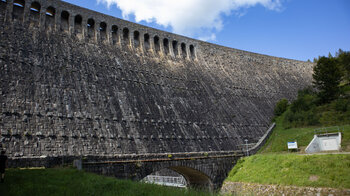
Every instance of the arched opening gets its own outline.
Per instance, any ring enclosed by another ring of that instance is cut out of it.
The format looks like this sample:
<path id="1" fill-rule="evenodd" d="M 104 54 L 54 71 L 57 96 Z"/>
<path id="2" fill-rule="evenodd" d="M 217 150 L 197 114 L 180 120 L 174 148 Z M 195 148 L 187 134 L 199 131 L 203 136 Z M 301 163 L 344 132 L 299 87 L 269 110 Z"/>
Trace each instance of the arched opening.
<path id="1" fill-rule="evenodd" d="M 69 18 L 70 14 L 66 11 L 62 11 L 61 14 L 61 24 L 60 28 L 62 32 L 63 31 L 68 32 L 69 26 Z"/>
<path id="2" fill-rule="evenodd" d="M 165 55 L 168 55 L 169 53 L 169 42 L 167 38 L 164 38 L 163 41 L 164 51 Z"/>
<path id="3" fill-rule="evenodd" d="M 13 11 L 12 16 L 13 20 L 23 21 L 21 20 L 23 20 L 23 16 L 25 4 L 25 1 L 23 0 L 14 0 L 13 3 Z"/>
<path id="4" fill-rule="evenodd" d="M 195 59 L 195 49 L 193 45 L 190 45 L 190 55 L 192 59 Z"/>
<path id="5" fill-rule="evenodd" d="M 157 36 L 154 37 L 154 42 L 155 52 L 158 53 L 159 53 L 160 49 L 159 37 Z"/>
<path id="6" fill-rule="evenodd" d="M 175 57 L 179 56 L 178 55 L 178 43 L 175 39 L 172 43 L 173 52 Z"/>
<path id="7" fill-rule="evenodd" d="M 106 39 L 107 24 L 105 22 L 101 22 L 100 25 L 99 29 L 100 35 L 100 37 L 102 41 Z"/>
<path id="8" fill-rule="evenodd" d="M 30 9 L 31 11 L 32 12 L 36 14 L 39 14 L 41 9 L 41 5 L 37 2 L 33 2 L 31 5 Z"/>
<path id="9" fill-rule="evenodd" d="M 82 16 L 80 15 L 76 15 L 74 21 L 74 30 L 75 34 L 79 34 L 82 33 Z"/>
<path id="10" fill-rule="evenodd" d="M 25 1 L 23 0 L 14 0 L 13 5 L 15 6 L 24 8 L 25 6 Z"/>
<path id="11" fill-rule="evenodd" d="M 144 44 L 145 50 L 149 50 L 150 48 L 150 38 L 149 34 L 145 33 L 147 34 L 144 34 Z"/>
<path id="12" fill-rule="evenodd" d="M 138 48 L 140 44 L 139 37 L 140 37 L 139 34 L 141 34 L 137 31 L 134 31 L 134 47 L 137 48 Z"/>
<path id="13" fill-rule="evenodd" d="M 169 186 L 177 187 L 181 187 L 183 188 L 188 187 L 203 190 L 208 189 L 206 190 L 212 191 L 214 187 L 212 182 L 210 178 L 204 173 L 198 170 L 189 167 L 181 166 L 174 166 L 167 168 L 154 172 L 151 174 L 145 177 L 142 181 L 150 183 L 152 183 Z"/>
<path id="14" fill-rule="evenodd" d="M 111 31 L 112 29 L 112 40 L 114 46 L 118 41 L 118 26 L 114 25 L 113 24 Z"/>
<path id="15" fill-rule="evenodd" d="M 124 28 L 123 31 L 123 40 L 124 44 L 130 45 L 128 44 L 130 44 L 129 41 L 129 29 L 128 28 Z"/>
<path id="16" fill-rule="evenodd" d="M 184 43 L 181 44 L 181 49 L 182 57 L 185 58 L 187 57 L 186 44 Z"/>
<path id="17" fill-rule="evenodd" d="M 50 6 L 50 7 L 47 8 L 46 12 L 46 16 L 50 17 L 54 17 L 55 15 L 55 8 L 54 8 Z"/>
<path id="18" fill-rule="evenodd" d="M 88 38 L 92 38 L 95 37 L 95 21 L 91 18 L 89 18 L 87 22 L 87 26 Z"/>
<path id="19" fill-rule="evenodd" d="M 38 27 L 40 23 L 40 16 L 41 6 L 38 2 L 34 2 L 31 4 L 30 11 L 30 18 L 31 18 L 30 22 L 30 26 L 33 27 Z"/>
<path id="20" fill-rule="evenodd" d="M 49 28 L 54 24 L 55 20 L 55 15 L 56 11 L 55 8 L 54 8 L 50 6 L 50 8 L 49 6 L 46 10 L 45 24 L 45 26 L 47 29 L 51 29 Z"/>
<path id="21" fill-rule="evenodd" d="M 181 166 L 175 166 L 168 168 L 177 172 L 185 177 L 189 187 L 197 189 L 203 189 L 213 190 L 213 184 L 211 180 L 207 175 L 202 172 L 192 168 Z"/>

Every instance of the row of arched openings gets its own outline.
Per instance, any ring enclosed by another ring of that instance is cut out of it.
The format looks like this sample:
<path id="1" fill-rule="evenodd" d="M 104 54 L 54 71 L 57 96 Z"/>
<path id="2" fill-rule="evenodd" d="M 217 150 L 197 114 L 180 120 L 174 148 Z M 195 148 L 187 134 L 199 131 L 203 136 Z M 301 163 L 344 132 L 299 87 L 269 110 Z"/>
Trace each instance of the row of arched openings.
<path id="1" fill-rule="evenodd" d="M 30 4 L 29 11 L 30 25 L 38 27 L 40 23 L 40 15 L 42 7 L 41 6 L 39 2 L 35 1 Z M 23 21 L 24 17 L 24 9 L 26 6 L 26 2 L 23 0 L 14 0 L 13 3 L 12 19 L 16 21 Z M 45 15 L 46 15 L 45 25 L 46 27 L 50 27 L 50 25 L 54 24 L 54 19 L 56 11 L 54 7 L 50 6 L 46 9 Z M 2 1 L 6 3 L 6 2 L 7 1 L 3 0 Z"/>
<path id="2" fill-rule="evenodd" d="M 112 25 L 110 31 L 111 40 L 114 45 L 121 41 L 123 45 L 128 45 L 132 44 L 134 48 L 139 48 L 141 45 L 140 37 L 141 35 L 139 31 L 133 31 L 133 43 L 130 43 L 130 32 L 128 28 L 123 28 L 122 33 L 121 40 L 119 40 L 118 29 L 118 25 Z M 177 40 L 170 41 L 167 37 L 162 40 L 163 49 L 163 53 L 167 56 L 170 52 L 170 48 L 171 48 L 175 57 L 180 55 L 185 58 L 187 57 L 187 53 L 186 44 L 184 43 L 179 44 Z M 31 24 L 36 25 L 40 24 L 40 18 L 41 6 L 39 2 L 33 1 L 30 6 L 30 12 Z M 14 0 L 13 7 L 13 20 L 23 20 L 23 16 L 25 5 L 25 0 Z M 56 9 L 50 5 L 46 10 L 45 14 L 46 18 L 45 21 L 45 25 L 47 28 L 55 22 Z M 68 32 L 70 24 L 69 25 L 70 12 L 63 10 L 60 17 L 61 24 L 60 25 L 60 30 Z M 82 34 L 84 29 L 83 24 L 83 18 L 80 14 L 74 15 L 74 34 Z M 94 19 L 89 18 L 86 23 L 86 32 L 88 38 L 95 38 L 96 25 Z M 99 31 L 101 40 L 107 40 L 107 24 L 101 21 L 97 29 Z M 151 36 L 146 32 L 143 36 L 143 43 L 145 50 L 151 50 Z M 154 51 L 157 53 L 161 53 L 161 42 L 160 38 L 156 34 L 153 38 Z M 191 58 L 195 58 L 195 49 L 193 45 L 189 45 L 189 55 Z M 4 3 L 6 3 L 6 0 L 0 0 Z"/>
<path id="3" fill-rule="evenodd" d="M 184 58 L 187 57 L 187 52 L 186 45 L 185 43 L 181 43 L 181 49 L 180 47 L 179 49 L 178 41 L 174 40 L 170 43 L 168 39 L 169 38 L 164 38 L 163 41 L 163 51 L 166 56 L 170 53 L 170 47 L 172 47 L 172 50 L 175 57 L 176 57 L 181 53 Z M 134 31 L 133 34 L 133 44 L 135 48 L 141 47 L 140 46 L 140 32 L 138 31 Z M 143 36 L 144 48 L 148 51 L 151 47 L 150 35 L 146 32 Z M 153 37 L 153 39 L 154 49 L 156 53 L 160 53 L 161 52 L 160 39 L 157 35 Z M 130 40 L 129 39 L 130 33 L 128 28 L 124 28 L 122 32 L 123 34 L 122 36 L 124 45 L 125 44 L 129 44 Z M 195 53 L 194 46 L 192 45 L 191 44 L 189 48 L 190 52 L 190 56 L 195 59 Z"/>

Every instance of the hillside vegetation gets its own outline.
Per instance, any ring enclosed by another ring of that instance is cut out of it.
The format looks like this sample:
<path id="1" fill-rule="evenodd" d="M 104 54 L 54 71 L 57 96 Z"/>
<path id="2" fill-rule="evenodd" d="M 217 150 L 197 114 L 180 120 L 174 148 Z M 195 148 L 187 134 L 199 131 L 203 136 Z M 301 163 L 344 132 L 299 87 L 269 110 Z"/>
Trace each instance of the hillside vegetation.
<path id="1" fill-rule="evenodd" d="M 282 116 L 282 124 L 284 128 L 290 128 L 310 126 L 326 126 L 343 125 L 350 124 L 350 97 L 346 94 L 350 93 L 350 86 L 344 86 L 342 88 L 345 94 L 331 101 L 324 103 L 320 102 L 319 96 L 315 90 L 310 88 L 299 91 L 297 99 L 292 102 L 286 107 L 285 111 Z M 285 101 L 281 100 L 278 105 Z"/>
<path id="2" fill-rule="evenodd" d="M 283 114 L 282 119 L 284 128 L 288 128 L 310 126 L 320 126 L 341 125 L 350 124 L 350 52 L 346 52 L 339 50 L 334 57 L 330 55 L 327 57 L 320 57 L 317 61 L 313 71 L 313 86 L 299 91 L 298 94 L 297 99 L 293 101 L 289 104 L 287 100 L 283 99 L 278 102 L 275 109 L 275 116 L 277 117 Z"/>

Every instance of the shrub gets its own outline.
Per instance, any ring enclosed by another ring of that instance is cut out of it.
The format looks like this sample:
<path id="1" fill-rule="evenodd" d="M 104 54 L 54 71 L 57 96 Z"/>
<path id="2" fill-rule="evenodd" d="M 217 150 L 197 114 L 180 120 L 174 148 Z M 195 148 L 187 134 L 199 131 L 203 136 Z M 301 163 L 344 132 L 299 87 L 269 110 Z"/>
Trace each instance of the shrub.
<path id="1" fill-rule="evenodd" d="M 292 103 L 285 113 L 283 117 L 283 123 L 285 128 L 289 128 L 294 127 L 315 125 L 319 124 L 319 116 L 317 110 L 316 112 L 317 105 L 316 107 L 317 100 L 318 100 L 316 95 L 311 88 L 308 88 L 301 90 L 298 92 L 298 96 L 296 100 L 292 102 Z"/>
<path id="2" fill-rule="evenodd" d="M 306 125 L 310 125 L 308 126 L 314 125 L 318 125 L 320 123 L 319 120 L 319 116 L 317 112 L 315 107 L 314 106 L 311 110 L 307 111 L 304 117 L 305 122 L 306 120 Z"/>
<path id="3" fill-rule="evenodd" d="M 284 98 L 282 99 L 279 101 L 278 101 L 274 110 L 274 114 L 275 116 L 279 116 L 283 114 L 287 109 L 289 105 L 288 100 Z"/>
<path id="4" fill-rule="evenodd" d="M 321 124 L 327 126 L 333 125 L 337 124 L 337 116 L 336 112 L 332 111 L 325 111 L 327 112 L 323 112 L 321 117 L 320 120 Z"/>
<path id="5" fill-rule="evenodd" d="M 296 100 L 292 102 L 291 106 L 291 110 L 294 112 L 305 111 L 309 110 L 315 106 L 317 101 L 317 97 L 315 95 L 311 94 L 302 94 L 304 95 L 299 95 L 297 99 Z"/>
<path id="6" fill-rule="evenodd" d="M 349 101 L 350 103 L 350 101 L 346 99 L 337 99 L 339 100 L 334 100 L 336 101 L 332 102 L 332 106 L 336 111 L 345 112 L 347 111 L 348 105 L 350 105 Z"/>

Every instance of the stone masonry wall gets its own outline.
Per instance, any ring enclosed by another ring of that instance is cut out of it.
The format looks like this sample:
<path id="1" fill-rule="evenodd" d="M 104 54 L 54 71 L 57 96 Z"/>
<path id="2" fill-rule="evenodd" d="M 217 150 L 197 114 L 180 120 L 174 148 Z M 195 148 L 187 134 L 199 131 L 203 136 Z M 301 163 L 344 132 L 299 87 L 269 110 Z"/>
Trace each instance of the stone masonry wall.
<path id="1" fill-rule="evenodd" d="M 305 62 L 273 57 L 219 46 L 150 28 L 101 14 L 56 0 L 36 1 L 26 0 L 23 6 L 13 5 L 13 0 L 0 1 L 0 120 L 1 142 L 11 157 L 102 155 L 181 152 L 220 151 L 237 150 L 245 138 L 251 143 L 256 143 L 268 129 L 274 106 L 280 98 L 294 99 L 298 90 L 311 84 L 313 64 Z"/>

